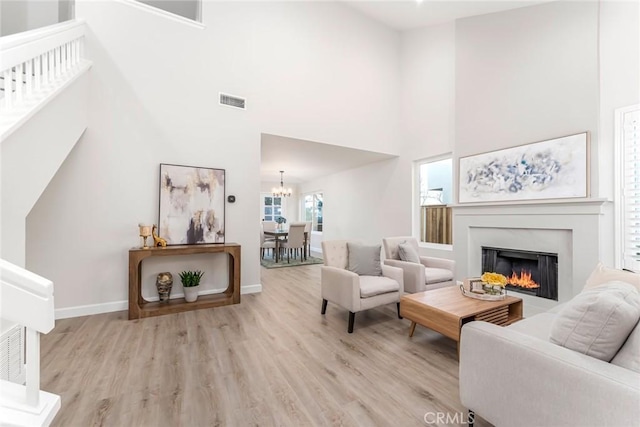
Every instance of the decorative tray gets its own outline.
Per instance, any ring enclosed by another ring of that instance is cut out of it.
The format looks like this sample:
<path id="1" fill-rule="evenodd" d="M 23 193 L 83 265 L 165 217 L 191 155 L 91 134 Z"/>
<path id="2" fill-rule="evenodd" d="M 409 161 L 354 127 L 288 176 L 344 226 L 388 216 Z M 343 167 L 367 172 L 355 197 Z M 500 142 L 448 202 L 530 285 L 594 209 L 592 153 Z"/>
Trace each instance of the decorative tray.
<path id="1" fill-rule="evenodd" d="M 506 291 L 504 291 L 500 294 L 495 295 L 486 293 L 478 293 L 466 290 L 463 285 L 460 285 L 461 292 L 464 296 L 481 300 L 491 301 L 495 301 L 504 300 L 506 296 Z"/>

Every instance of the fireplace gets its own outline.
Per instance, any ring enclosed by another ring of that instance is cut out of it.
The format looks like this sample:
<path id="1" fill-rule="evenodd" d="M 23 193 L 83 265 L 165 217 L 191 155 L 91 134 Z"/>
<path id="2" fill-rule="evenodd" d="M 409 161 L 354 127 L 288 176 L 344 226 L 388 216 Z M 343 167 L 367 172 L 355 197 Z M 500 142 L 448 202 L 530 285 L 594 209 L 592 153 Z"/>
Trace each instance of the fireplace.
<path id="1" fill-rule="evenodd" d="M 558 254 L 502 248 L 486 247 L 482 246 L 482 272 L 494 272 L 502 274 L 507 277 L 507 290 L 558 301 Z"/>

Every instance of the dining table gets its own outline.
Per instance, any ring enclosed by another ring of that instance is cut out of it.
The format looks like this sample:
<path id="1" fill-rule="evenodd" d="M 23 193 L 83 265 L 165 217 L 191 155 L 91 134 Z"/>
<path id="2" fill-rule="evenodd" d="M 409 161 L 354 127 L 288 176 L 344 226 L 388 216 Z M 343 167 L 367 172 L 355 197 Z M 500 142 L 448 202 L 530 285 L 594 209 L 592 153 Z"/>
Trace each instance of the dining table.
<path id="1" fill-rule="evenodd" d="M 279 261 L 279 253 L 280 245 L 281 241 L 288 237 L 289 229 L 275 230 L 269 230 L 271 231 L 264 230 L 263 232 L 265 236 L 270 236 L 275 238 L 275 245 L 276 243 L 275 252 L 275 262 L 278 263 Z M 304 246 L 303 248 L 305 258 L 309 255 L 307 252 L 307 244 L 308 234 L 305 230 L 304 235 Z"/>

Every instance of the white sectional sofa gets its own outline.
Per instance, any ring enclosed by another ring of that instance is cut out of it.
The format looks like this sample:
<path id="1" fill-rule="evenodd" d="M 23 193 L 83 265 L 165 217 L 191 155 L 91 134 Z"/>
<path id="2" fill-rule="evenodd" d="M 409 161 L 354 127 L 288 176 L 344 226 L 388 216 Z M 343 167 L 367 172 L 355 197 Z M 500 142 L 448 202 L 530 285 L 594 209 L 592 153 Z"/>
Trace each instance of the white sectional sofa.
<path id="1" fill-rule="evenodd" d="M 462 328 L 460 355 L 460 397 L 463 405 L 496 426 L 546 426 L 618 426 L 623 427 L 640 425 L 640 327 L 637 323 L 611 362 L 606 361 L 554 343 L 550 337 L 559 330 L 556 320 L 567 312 L 566 307 L 571 301 L 548 312 L 529 317 L 505 328 L 484 322 L 470 322 Z M 631 280 L 640 291 L 640 274 Z"/>

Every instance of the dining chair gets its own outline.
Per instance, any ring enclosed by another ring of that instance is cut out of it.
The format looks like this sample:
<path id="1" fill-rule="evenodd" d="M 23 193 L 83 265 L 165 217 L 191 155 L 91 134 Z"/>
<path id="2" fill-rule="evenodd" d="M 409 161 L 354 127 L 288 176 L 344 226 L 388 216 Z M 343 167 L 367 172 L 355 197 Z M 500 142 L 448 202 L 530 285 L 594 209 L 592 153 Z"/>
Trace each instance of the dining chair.
<path id="1" fill-rule="evenodd" d="M 305 254 L 308 258 L 310 256 L 311 240 L 312 223 L 312 221 L 305 222 L 305 243 L 306 241 L 305 250 Z"/>
<path id="2" fill-rule="evenodd" d="M 262 221 L 262 230 L 265 231 L 275 231 L 276 229 L 276 222 L 274 221 Z M 265 241 L 275 241 L 275 237 L 271 236 L 265 236 Z"/>
<path id="3" fill-rule="evenodd" d="M 281 242 L 279 246 L 287 251 L 287 261 L 289 264 L 290 260 L 291 251 L 294 250 L 300 249 L 301 261 L 305 259 L 304 247 L 305 243 L 304 238 L 304 233 L 305 223 L 294 223 L 290 224 L 287 239 Z"/>
<path id="4" fill-rule="evenodd" d="M 266 231 L 275 231 L 276 229 L 276 222 L 274 221 L 262 221 L 263 230 Z"/>
<path id="5" fill-rule="evenodd" d="M 261 230 L 260 233 L 260 243 L 261 255 L 261 259 L 264 259 L 265 251 L 266 250 L 267 252 L 270 248 L 271 249 L 272 257 L 275 258 L 275 253 L 276 243 L 274 239 L 268 240 L 266 239 L 263 230 Z"/>

